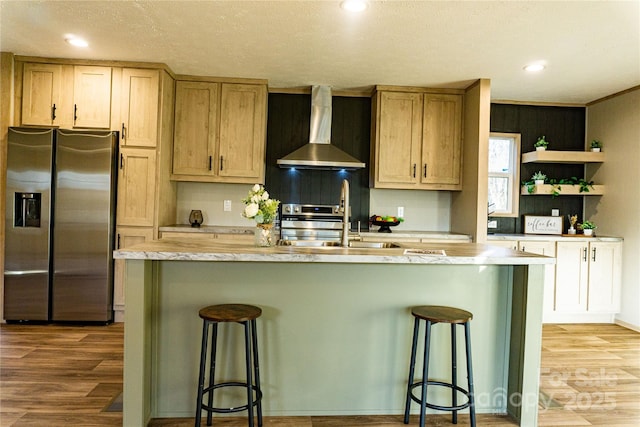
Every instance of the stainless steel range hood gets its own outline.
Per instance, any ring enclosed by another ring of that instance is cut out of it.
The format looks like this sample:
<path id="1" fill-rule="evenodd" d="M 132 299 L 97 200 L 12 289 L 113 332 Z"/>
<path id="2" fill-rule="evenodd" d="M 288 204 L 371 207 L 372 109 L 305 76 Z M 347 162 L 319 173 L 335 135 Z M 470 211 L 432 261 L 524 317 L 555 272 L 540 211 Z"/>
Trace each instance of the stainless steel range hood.
<path id="1" fill-rule="evenodd" d="M 332 114 L 331 97 L 331 88 L 327 86 L 313 86 L 311 97 L 310 139 L 308 143 L 282 158 L 277 160 L 277 164 L 282 168 L 325 169 L 357 169 L 364 168 L 365 164 L 331 144 L 331 118 Z"/>

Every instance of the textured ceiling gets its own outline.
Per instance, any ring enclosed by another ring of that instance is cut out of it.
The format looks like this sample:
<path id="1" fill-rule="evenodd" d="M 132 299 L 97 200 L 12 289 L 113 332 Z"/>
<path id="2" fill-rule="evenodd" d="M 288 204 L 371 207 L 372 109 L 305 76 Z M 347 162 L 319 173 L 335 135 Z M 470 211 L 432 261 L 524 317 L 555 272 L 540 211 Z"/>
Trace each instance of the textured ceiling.
<path id="1" fill-rule="evenodd" d="M 585 103 L 640 84 L 640 1 L 505 1 L 371 1 L 365 13 L 356 15 L 340 10 L 338 1 L 1 1 L 0 8 L 0 49 L 17 55 L 159 62 L 165 63 L 177 74 L 262 78 L 268 79 L 270 87 L 294 87 L 325 83 L 337 89 L 357 89 L 377 84 L 464 87 L 477 78 L 491 78 L 492 99 L 574 103 Z M 91 46 L 81 49 L 70 47 L 62 40 L 68 32 L 87 38 Z M 547 70 L 535 75 L 525 73 L 522 68 L 527 62 L 546 61 Z"/>

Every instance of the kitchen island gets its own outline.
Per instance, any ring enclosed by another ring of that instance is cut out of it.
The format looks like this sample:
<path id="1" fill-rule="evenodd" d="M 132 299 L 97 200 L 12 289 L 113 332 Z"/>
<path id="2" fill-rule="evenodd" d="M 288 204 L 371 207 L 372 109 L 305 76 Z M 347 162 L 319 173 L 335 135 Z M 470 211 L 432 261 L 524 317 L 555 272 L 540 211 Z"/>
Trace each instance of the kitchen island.
<path id="1" fill-rule="evenodd" d="M 114 252 L 114 258 L 127 259 L 125 290 L 124 426 L 145 426 L 150 418 L 194 417 L 201 325 L 198 310 L 207 305 L 235 302 L 259 305 L 264 311 L 258 322 L 262 387 L 264 393 L 263 410 L 267 416 L 374 414 L 399 414 L 403 411 L 413 318 L 410 314 L 410 306 L 431 304 L 456 306 L 474 313 L 471 329 L 477 412 L 508 412 L 524 426 L 536 426 L 537 412 L 544 266 L 555 259 L 478 244 L 401 244 L 396 248 L 375 249 L 330 247 L 306 248 L 284 246 L 257 248 L 242 244 L 196 242 L 185 239 L 150 242 Z M 449 328 L 434 327 L 430 372 L 437 378 L 449 380 Z M 238 333 L 221 334 L 227 360 L 241 358 Z M 243 370 L 231 369 L 221 373 L 228 378 L 242 378 Z M 430 255 L 442 249 L 447 255 Z"/>

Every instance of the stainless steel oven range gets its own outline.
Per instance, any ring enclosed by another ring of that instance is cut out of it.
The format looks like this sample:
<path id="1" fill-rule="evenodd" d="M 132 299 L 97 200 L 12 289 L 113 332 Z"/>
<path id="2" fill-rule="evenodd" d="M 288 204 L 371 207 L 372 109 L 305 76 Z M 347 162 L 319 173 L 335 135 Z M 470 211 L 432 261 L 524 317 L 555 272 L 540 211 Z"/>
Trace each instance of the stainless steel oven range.
<path id="1" fill-rule="evenodd" d="M 341 241 L 343 229 L 343 215 L 339 205 L 288 204 L 281 204 L 281 240 L 320 240 Z"/>

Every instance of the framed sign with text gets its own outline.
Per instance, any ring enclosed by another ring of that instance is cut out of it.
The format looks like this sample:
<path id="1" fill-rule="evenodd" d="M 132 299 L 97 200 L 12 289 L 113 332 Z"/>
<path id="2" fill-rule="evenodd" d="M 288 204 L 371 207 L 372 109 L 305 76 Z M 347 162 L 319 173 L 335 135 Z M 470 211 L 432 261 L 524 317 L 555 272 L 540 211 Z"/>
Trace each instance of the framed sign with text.
<path id="1" fill-rule="evenodd" d="M 550 234 L 561 235 L 563 230 L 563 216 L 532 216 L 524 215 L 524 234 Z"/>

